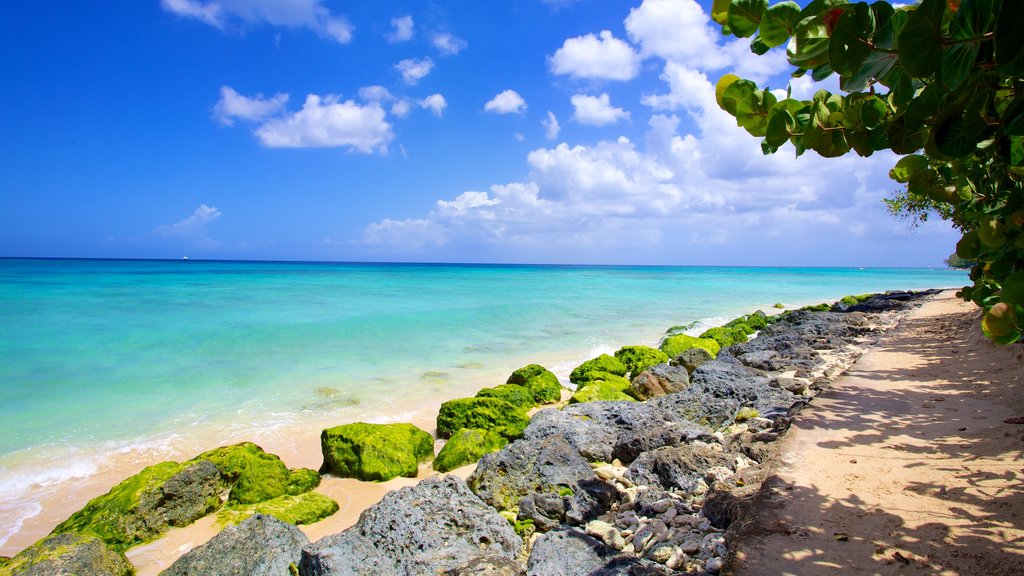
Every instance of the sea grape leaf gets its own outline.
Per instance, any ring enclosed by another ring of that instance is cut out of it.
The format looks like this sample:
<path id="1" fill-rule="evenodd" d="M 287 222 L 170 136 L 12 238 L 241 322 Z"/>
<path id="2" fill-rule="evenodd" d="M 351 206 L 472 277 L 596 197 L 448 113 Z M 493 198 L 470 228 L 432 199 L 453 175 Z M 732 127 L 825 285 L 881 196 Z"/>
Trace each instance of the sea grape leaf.
<path id="1" fill-rule="evenodd" d="M 1024 4 L 1019 0 L 1004 0 L 996 23 L 995 38 L 995 57 L 999 73 L 1008 76 L 1024 76 L 1024 36 L 1021 32 L 1024 28 Z"/>
<path id="2" fill-rule="evenodd" d="M 764 137 L 767 129 L 768 113 L 778 100 L 769 90 L 756 90 L 737 102 L 736 109 L 736 116 L 737 124 L 745 129 L 752 135 L 756 137 Z M 725 92 L 728 96 L 731 87 Z"/>
<path id="3" fill-rule="evenodd" d="M 980 40 L 955 44 L 944 50 L 942 60 L 942 82 L 951 91 L 955 91 L 967 77 L 974 66 L 981 45 Z"/>
<path id="4" fill-rule="evenodd" d="M 873 16 L 865 17 L 863 13 L 872 14 L 865 4 L 856 4 L 853 9 L 844 11 L 840 16 L 830 36 L 829 49 L 829 65 L 842 76 L 848 75 L 860 69 L 863 62 L 871 53 L 870 37 L 874 30 L 874 21 Z"/>
<path id="5" fill-rule="evenodd" d="M 748 80 L 743 80 L 733 74 L 726 74 L 720 78 L 716 86 L 716 99 L 719 106 L 730 114 L 736 116 L 736 102 L 744 97 L 748 94 L 756 89 L 756 85 L 752 82 Z M 727 91 L 735 84 L 739 84 L 738 88 L 729 93 L 728 98 L 726 95 Z"/>
<path id="6" fill-rule="evenodd" d="M 755 54 L 760 56 L 765 54 L 769 51 L 771 47 L 764 42 L 760 37 L 756 37 L 751 41 L 750 46 L 751 52 Z"/>
<path id="7" fill-rule="evenodd" d="M 928 168 L 929 164 L 927 157 L 915 154 L 902 157 L 890 171 L 889 174 L 890 178 L 900 183 L 908 183 L 913 175 L 917 172 Z"/>
<path id="8" fill-rule="evenodd" d="M 1024 135 L 1024 94 L 1019 94 L 1006 108 L 1003 112 L 1001 119 L 1003 130 L 1007 135 L 1016 136 Z"/>
<path id="9" fill-rule="evenodd" d="M 775 47 L 786 43 L 792 35 L 799 20 L 800 8 L 796 2 L 790 1 L 784 1 L 768 7 L 763 13 L 759 27 L 758 36 L 767 47 Z"/>
<path id="10" fill-rule="evenodd" d="M 1011 273 L 1004 278 L 1002 284 L 1002 301 L 1014 304 L 1024 305 L 1024 270 Z"/>
<path id="11" fill-rule="evenodd" d="M 767 7 L 767 0 L 731 0 L 727 16 L 727 21 L 733 34 L 738 37 L 743 38 L 751 36 L 758 30 L 760 23 L 762 14 Z"/>
<path id="12" fill-rule="evenodd" d="M 897 47 L 901 64 L 912 77 L 924 78 L 929 77 L 937 71 L 942 61 L 942 46 L 941 23 L 947 0 L 923 0 L 919 6 L 911 13 L 898 36 Z"/>
<path id="13" fill-rule="evenodd" d="M 822 15 L 802 19 L 797 25 L 794 34 L 787 45 L 787 55 L 789 63 L 799 68 L 813 69 L 828 62 L 829 34 Z"/>
<path id="14" fill-rule="evenodd" d="M 1024 166 L 1024 136 L 1009 136 L 1010 144 L 1010 165 L 1017 167 Z"/>
<path id="15" fill-rule="evenodd" d="M 927 138 L 927 133 L 922 130 L 909 130 L 903 114 L 893 119 L 887 130 L 887 134 L 891 149 L 898 154 L 911 154 L 919 150 L 925 145 Z"/>
<path id="16" fill-rule="evenodd" d="M 732 0 L 713 0 L 711 16 L 713 21 L 721 25 L 726 25 L 728 22 L 728 10 Z"/>
<path id="17" fill-rule="evenodd" d="M 865 90 L 872 80 L 880 79 L 886 76 L 897 62 L 898 57 L 895 53 L 872 51 L 865 59 L 858 70 L 852 74 L 840 76 L 840 87 L 847 92 L 856 92 Z"/>

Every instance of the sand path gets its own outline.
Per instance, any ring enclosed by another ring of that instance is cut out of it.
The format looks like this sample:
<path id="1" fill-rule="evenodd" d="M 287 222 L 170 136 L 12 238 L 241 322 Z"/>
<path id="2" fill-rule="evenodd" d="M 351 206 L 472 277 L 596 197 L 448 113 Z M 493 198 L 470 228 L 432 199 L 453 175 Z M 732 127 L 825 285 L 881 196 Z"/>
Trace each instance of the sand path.
<path id="1" fill-rule="evenodd" d="M 983 338 L 978 327 L 979 310 L 946 292 L 919 308 L 858 361 L 851 370 L 801 413 L 781 448 L 778 474 L 765 482 L 753 519 L 733 546 L 738 552 L 730 570 L 738 576 L 813 575 L 1024 574 L 1024 425 L 1005 423 L 1006 419 L 1024 415 L 1024 345 L 997 347 Z"/>

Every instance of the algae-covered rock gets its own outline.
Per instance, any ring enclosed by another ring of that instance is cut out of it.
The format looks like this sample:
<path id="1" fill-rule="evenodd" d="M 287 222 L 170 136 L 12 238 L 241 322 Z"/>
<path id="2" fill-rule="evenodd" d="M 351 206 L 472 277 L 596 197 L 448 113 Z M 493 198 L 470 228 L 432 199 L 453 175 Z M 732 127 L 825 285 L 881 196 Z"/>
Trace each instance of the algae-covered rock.
<path id="1" fill-rule="evenodd" d="M 5 562 L 0 562 L 0 573 L 4 576 L 127 576 L 135 573 L 133 568 L 124 555 L 111 549 L 95 536 L 72 534 L 59 534 L 46 537 Z"/>
<path id="2" fill-rule="evenodd" d="M 441 405 L 437 419 L 438 436 L 446 438 L 462 428 L 474 428 L 493 431 L 508 439 L 514 439 L 522 436 L 523 431 L 529 422 L 529 418 L 524 411 L 504 400 L 484 397 L 486 398 L 464 398 L 447 401 Z"/>
<path id="3" fill-rule="evenodd" d="M 569 376 L 572 383 L 579 383 L 589 381 L 588 374 L 591 372 L 603 372 L 613 374 L 619 376 L 625 376 L 628 371 L 627 367 L 618 358 L 605 354 L 599 356 L 583 363 L 574 369 Z"/>
<path id="4" fill-rule="evenodd" d="M 297 527 L 258 513 L 237 526 L 229 526 L 208 542 L 191 550 L 172 564 L 161 576 L 183 576 L 206 575 L 229 576 L 286 576 L 300 561 L 302 548 L 310 542 Z"/>
<path id="5" fill-rule="evenodd" d="M 646 400 L 654 397 L 682 391 L 689 385 L 689 374 L 686 368 L 681 366 L 671 366 L 667 364 L 659 364 L 650 368 L 633 378 L 628 389 L 623 392 L 639 400 Z"/>
<path id="6" fill-rule="evenodd" d="M 533 408 L 536 404 L 534 396 L 531 390 L 523 386 L 515 384 L 504 384 L 491 388 L 486 388 L 479 390 L 475 397 L 483 397 L 498 398 L 506 401 L 520 409 L 527 410 Z"/>
<path id="7" fill-rule="evenodd" d="M 729 327 L 723 326 L 721 327 L 711 328 L 700 335 L 700 338 L 709 338 L 717 342 L 722 349 L 737 343 L 745 342 L 748 340 L 746 331 L 738 327 Z"/>
<path id="8" fill-rule="evenodd" d="M 173 526 L 185 526 L 215 510 L 221 506 L 220 493 L 228 487 L 216 465 L 207 459 L 183 463 L 165 462 L 148 467 L 113 487 L 108 493 L 93 499 L 84 507 L 54 529 L 53 534 L 75 533 L 95 535 L 119 552 L 133 545 L 152 540 Z"/>
<path id="9" fill-rule="evenodd" d="M 713 359 L 717 355 L 721 347 L 718 342 L 712 339 L 695 337 L 683 334 L 667 337 L 661 344 L 660 348 L 665 354 L 671 358 L 675 358 L 687 350 L 694 348 L 700 348 L 707 351 Z"/>
<path id="10" fill-rule="evenodd" d="M 673 358 L 670 364 L 674 366 L 681 366 L 685 368 L 690 375 L 701 365 L 714 359 L 713 355 L 703 348 L 694 347 L 684 351 Z"/>
<path id="11" fill-rule="evenodd" d="M 614 356 L 622 362 L 626 367 L 629 374 L 634 377 L 649 368 L 669 361 L 669 356 L 660 350 L 646 346 L 624 346 L 615 352 Z"/>
<path id="12" fill-rule="evenodd" d="M 299 495 L 284 495 L 261 503 L 244 506 L 231 506 L 221 509 L 216 516 L 219 522 L 227 524 L 238 524 L 257 514 L 268 515 L 288 524 L 301 525 L 311 524 L 323 519 L 337 512 L 339 508 L 338 502 L 318 492 L 307 492 Z"/>
<path id="13" fill-rule="evenodd" d="M 412 478 L 417 475 L 419 463 L 433 456 L 433 439 L 428 433 L 411 424 L 402 423 L 392 424 L 372 424 L 357 422 L 323 430 L 321 434 L 321 444 L 324 461 L 320 471 L 342 477 L 349 477 L 370 481 L 385 481 L 400 476 Z"/>
<path id="14" fill-rule="evenodd" d="M 536 402 L 542 404 L 557 402 L 561 396 L 561 386 L 556 376 L 544 367 L 536 364 L 530 364 L 513 372 L 508 378 L 507 383 L 523 386 L 530 390 Z"/>
<path id="15" fill-rule="evenodd" d="M 297 494 L 311 490 L 319 484 L 319 474 L 309 469 L 289 470 L 278 456 L 265 452 L 258 446 L 249 442 L 217 448 L 199 455 L 193 461 L 208 460 L 214 463 L 231 487 L 228 504 L 252 504 L 272 499 L 285 494 Z"/>
<path id="16" fill-rule="evenodd" d="M 635 399 L 624 392 L 628 387 L 628 380 L 625 388 L 616 383 L 612 383 L 602 380 L 596 380 L 586 384 L 574 392 L 569 400 L 569 404 L 597 401 L 634 401 Z"/>
<path id="17" fill-rule="evenodd" d="M 433 462 L 433 468 L 443 473 L 477 461 L 484 455 L 499 450 L 509 441 L 497 433 L 489 430 L 463 428 L 454 433 L 437 455 Z"/>

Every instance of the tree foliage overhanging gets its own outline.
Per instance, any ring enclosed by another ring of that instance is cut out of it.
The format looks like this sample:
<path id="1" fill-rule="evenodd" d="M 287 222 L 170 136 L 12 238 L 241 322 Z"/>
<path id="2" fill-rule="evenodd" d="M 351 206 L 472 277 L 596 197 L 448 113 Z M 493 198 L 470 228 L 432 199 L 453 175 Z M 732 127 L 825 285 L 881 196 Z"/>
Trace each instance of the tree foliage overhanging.
<path id="1" fill-rule="evenodd" d="M 751 50 L 758 55 L 785 44 L 793 78 L 809 74 L 818 81 L 837 73 L 842 94 L 819 90 L 810 100 L 778 99 L 771 91 L 731 74 L 722 77 L 715 88 L 719 105 L 736 118 L 737 124 L 762 141 L 764 154 L 774 153 L 789 141 L 799 155 L 810 149 L 824 157 L 837 157 L 853 151 L 862 156 L 888 149 L 902 156 L 889 175 L 905 187 L 886 203 L 893 212 L 920 218 L 930 213 L 948 219 L 964 234 L 956 248 L 956 256 L 978 263 L 969 272 L 972 283 L 957 294 L 985 309 L 981 329 L 993 340 L 1007 345 L 1024 337 L 1024 74 L 1024 0 L 924 0 L 917 5 L 896 7 L 885 1 L 851 3 L 846 0 L 815 0 L 803 8 L 789 0 L 768 5 L 768 0 L 714 0 L 712 18 L 723 27 L 723 33 L 751 39 Z"/>

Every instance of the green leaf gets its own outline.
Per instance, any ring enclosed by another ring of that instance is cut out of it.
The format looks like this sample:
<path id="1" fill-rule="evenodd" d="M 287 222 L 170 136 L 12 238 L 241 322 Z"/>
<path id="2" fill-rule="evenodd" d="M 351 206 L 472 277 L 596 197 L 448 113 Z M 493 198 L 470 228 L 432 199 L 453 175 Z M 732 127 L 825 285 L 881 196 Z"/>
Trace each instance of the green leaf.
<path id="1" fill-rule="evenodd" d="M 976 148 L 977 140 L 971 138 L 962 114 L 954 113 L 939 119 L 932 131 L 935 146 L 940 153 L 951 158 L 962 158 L 972 153 Z"/>
<path id="2" fill-rule="evenodd" d="M 941 23 L 947 0 L 923 0 L 919 6 L 912 12 L 896 39 L 900 62 L 909 75 L 919 78 L 927 78 L 937 71 L 942 61 L 942 44 Z"/>
<path id="3" fill-rule="evenodd" d="M 909 130 L 905 121 L 905 117 L 902 115 L 896 117 L 890 124 L 887 130 L 887 134 L 891 149 L 898 154 L 911 154 L 916 152 L 924 146 L 927 140 L 927 133 L 922 130 Z"/>
<path id="4" fill-rule="evenodd" d="M 737 124 L 745 129 L 752 135 L 756 137 L 764 137 L 767 129 L 769 112 L 776 103 L 777 99 L 769 90 L 756 90 L 737 102 L 736 109 L 736 116 Z M 725 92 L 728 97 L 729 88 Z"/>
<path id="5" fill-rule="evenodd" d="M 1001 117 L 1001 121 L 1004 133 L 1013 136 L 1020 136 L 1024 135 L 1024 94 L 1019 94 L 1006 108 Z"/>
<path id="6" fill-rule="evenodd" d="M 939 111 L 942 104 L 942 100 L 944 91 L 941 85 L 933 84 L 926 88 L 908 104 L 905 115 L 906 124 L 908 129 L 912 131 L 916 131 L 922 129 L 930 118 L 936 115 Z"/>
<path id="7" fill-rule="evenodd" d="M 769 51 L 771 47 L 764 43 L 760 37 L 756 37 L 751 41 L 750 46 L 751 52 L 755 54 L 760 56 L 765 54 Z"/>
<path id="8" fill-rule="evenodd" d="M 727 16 L 731 0 L 713 0 L 711 16 L 713 21 L 721 25 L 726 25 L 728 21 Z"/>
<path id="9" fill-rule="evenodd" d="M 874 17 L 867 4 L 860 3 L 853 6 L 853 9 L 845 11 L 839 18 L 830 36 L 829 51 L 829 65 L 841 75 L 847 75 L 859 70 L 863 62 L 873 50 L 869 40 L 874 31 Z"/>
<path id="10" fill-rule="evenodd" d="M 737 112 L 737 103 L 745 98 L 750 94 L 757 90 L 756 84 L 748 80 L 740 79 L 733 75 L 725 75 L 719 80 L 718 87 L 716 87 L 716 96 L 719 92 L 718 88 L 721 87 L 721 96 L 719 99 L 720 106 L 731 115 L 736 116 Z"/>
<path id="11" fill-rule="evenodd" d="M 797 25 L 794 34 L 787 47 L 787 56 L 790 63 L 799 68 L 813 69 L 828 62 L 829 33 L 821 15 L 802 19 Z"/>
<path id="12" fill-rule="evenodd" d="M 796 2 L 786 1 L 771 6 L 763 12 L 759 28 L 758 37 L 769 47 L 775 47 L 786 43 L 792 35 L 799 20 L 800 8 Z"/>
<path id="13" fill-rule="evenodd" d="M 1024 4 L 1019 0 L 1004 0 L 997 19 L 995 33 L 995 57 L 999 73 L 1008 76 L 1024 76 L 1024 36 L 1021 32 L 1024 28 Z"/>
<path id="14" fill-rule="evenodd" d="M 760 23 L 762 14 L 767 7 L 767 0 L 731 0 L 728 11 L 727 20 L 733 34 L 738 37 L 743 38 L 751 36 L 758 30 Z"/>
<path id="15" fill-rule="evenodd" d="M 867 57 L 856 72 L 840 77 L 840 87 L 846 92 L 856 92 L 865 90 L 869 84 L 886 76 L 897 62 L 897 55 L 892 53 L 872 51 Z"/>
<path id="16" fill-rule="evenodd" d="M 975 64 L 981 45 L 980 41 L 953 44 L 943 52 L 942 61 L 942 82 L 951 91 L 955 91 L 968 76 Z"/>
<path id="17" fill-rule="evenodd" d="M 912 175 L 917 172 L 928 168 L 929 164 L 928 157 L 921 155 L 908 155 L 900 159 L 889 174 L 890 178 L 900 183 L 905 183 L 909 182 Z"/>
<path id="18" fill-rule="evenodd" d="M 1012 273 L 1005 277 L 1002 283 L 1002 301 L 1019 305 L 1024 305 L 1024 271 L 1018 271 Z"/>
<path id="19" fill-rule="evenodd" d="M 1024 136 L 1009 136 L 1010 144 L 1010 164 L 1015 167 L 1020 167 L 1024 166 Z"/>

